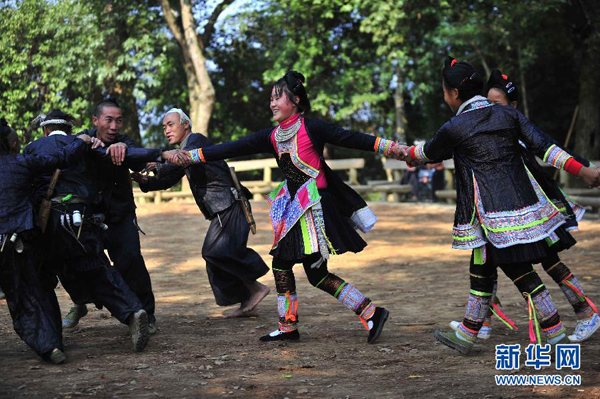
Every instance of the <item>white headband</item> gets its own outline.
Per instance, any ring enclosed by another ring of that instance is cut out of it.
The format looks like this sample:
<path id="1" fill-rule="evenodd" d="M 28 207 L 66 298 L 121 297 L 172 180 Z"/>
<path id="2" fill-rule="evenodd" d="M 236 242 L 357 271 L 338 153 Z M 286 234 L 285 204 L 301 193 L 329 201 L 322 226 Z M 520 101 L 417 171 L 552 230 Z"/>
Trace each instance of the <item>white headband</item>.
<path id="1" fill-rule="evenodd" d="M 40 127 L 42 127 L 51 124 L 55 124 L 64 125 L 73 126 L 73 124 L 63 119 L 52 119 L 50 120 L 46 120 L 40 123 Z"/>
<path id="2" fill-rule="evenodd" d="M 166 112 L 163 118 L 167 116 L 167 115 L 171 113 L 175 113 L 179 114 L 180 118 L 180 123 L 183 125 L 186 121 L 189 125 L 190 129 L 192 129 L 192 123 L 190 119 L 184 112 L 184 111 L 178 108 L 172 108 Z"/>

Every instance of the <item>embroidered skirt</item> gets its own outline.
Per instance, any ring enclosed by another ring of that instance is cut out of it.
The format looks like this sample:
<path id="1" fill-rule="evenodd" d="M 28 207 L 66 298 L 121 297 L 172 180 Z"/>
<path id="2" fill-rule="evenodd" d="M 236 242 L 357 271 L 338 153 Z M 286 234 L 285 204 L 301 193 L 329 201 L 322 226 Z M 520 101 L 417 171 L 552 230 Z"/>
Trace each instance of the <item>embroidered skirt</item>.
<path id="1" fill-rule="evenodd" d="M 367 244 L 350 224 L 349 219 L 343 216 L 339 213 L 335 198 L 329 193 L 327 189 L 318 190 L 321 197 L 320 201 L 325 228 L 325 234 L 329 243 L 328 247 L 333 247 L 334 252 L 329 249 L 329 253 L 341 254 L 349 251 L 356 253 L 361 251 Z M 300 261 L 311 254 L 306 253 L 305 239 L 303 235 L 301 223 L 297 222 L 279 242 L 276 248 L 271 250 L 271 255 L 282 260 L 295 261 Z"/>

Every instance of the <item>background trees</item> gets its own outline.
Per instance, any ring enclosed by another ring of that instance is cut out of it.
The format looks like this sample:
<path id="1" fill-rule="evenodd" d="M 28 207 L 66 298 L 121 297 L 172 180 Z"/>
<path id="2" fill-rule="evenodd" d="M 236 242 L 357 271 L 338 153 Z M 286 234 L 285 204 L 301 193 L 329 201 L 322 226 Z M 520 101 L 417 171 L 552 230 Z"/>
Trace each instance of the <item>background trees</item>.
<path id="1" fill-rule="evenodd" d="M 421 0 L 417 1 L 357 0 L 217 0 L 213 1 L 165 0 L 122 1 L 27 0 L 0 2 L 0 111 L 23 135 L 25 142 L 41 133 L 29 130 L 29 122 L 37 113 L 59 107 L 76 115 L 87 127 L 94 104 L 109 93 L 117 96 L 125 109 L 128 134 L 148 145 L 165 145 L 159 118 L 169 107 L 178 106 L 189 112 L 196 129 L 218 142 L 238 137 L 270 124 L 269 84 L 291 68 L 305 74 L 315 116 L 331 120 L 344 126 L 408 140 L 428 138 L 451 114 L 443 103 L 440 84 L 441 62 L 446 53 L 470 62 L 485 76 L 495 67 L 512 77 L 522 91 L 521 108 L 537 125 L 560 141 L 564 139 L 576 105 L 581 106 L 572 147 L 588 158 L 600 158 L 600 51 L 599 8 L 593 0 L 536 0 L 515 3 L 508 0 Z"/>

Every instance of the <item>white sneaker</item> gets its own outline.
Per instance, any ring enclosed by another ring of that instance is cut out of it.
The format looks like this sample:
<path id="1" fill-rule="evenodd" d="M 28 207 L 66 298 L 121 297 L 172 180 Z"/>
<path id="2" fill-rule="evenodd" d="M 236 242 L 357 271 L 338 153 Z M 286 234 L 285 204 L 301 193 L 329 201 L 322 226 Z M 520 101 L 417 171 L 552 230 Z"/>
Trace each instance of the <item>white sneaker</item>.
<path id="1" fill-rule="evenodd" d="M 591 318 L 584 319 L 577 322 L 574 334 L 569 336 L 569 341 L 577 343 L 582 342 L 590 338 L 600 327 L 600 318 L 598 314 L 594 314 Z"/>
<path id="2" fill-rule="evenodd" d="M 479 339 L 483 339 L 485 340 L 489 339 L 491 335 L 492 327 L 488 326 L 482 326 L 477 336 Z M 462 322 L 456 321 L 451 321 L 449 324 L 452 329 L 456 331 L 457 331 L 461 323 Z"/>

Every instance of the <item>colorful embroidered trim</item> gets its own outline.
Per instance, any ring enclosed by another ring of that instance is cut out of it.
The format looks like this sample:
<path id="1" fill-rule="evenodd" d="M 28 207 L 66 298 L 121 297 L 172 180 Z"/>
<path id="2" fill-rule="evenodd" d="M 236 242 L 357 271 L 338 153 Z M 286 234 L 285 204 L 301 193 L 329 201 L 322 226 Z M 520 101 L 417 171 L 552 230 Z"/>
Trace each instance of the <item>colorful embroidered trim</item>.
<path id="1" fill-rule="evenodd" d="M 297 320 L 298 322 L 297 313 L 298 303 L 297 298 L 297 294 L 295 293 L 286 292 L 285 294 L 277 294 L 278 305 L 279 325 L 279 329 L 284 332 L 291 332 L 297 329 Z"/>
<path id="2" fill-rule="evenodd" d="M 464 249 L 482 246 L 485 242 L 489 242 L 497 248 L 504 248 L 518 244 L 537 242 L 544 239 L 558 227 L 566 222 L 566 218 L 552 202 L 547 197 L 532 175 L 527 171 L 531 183 L 538 198 L 538 203 L 516 210 L 497 212 L 486 212 L 475 176 L 473 173 L 473 182 L 475 198 L 475 208 L 478 216 L 468 225 L 456 225 L 453 230 L 453 248 Z"/>
<path id="3" fill-rule="evenodd" d="M 479 101 L 475 101 L 469 104 L 466 109 L 461 112 L 461 114 L 470 112 L 475 110 L 484 108 L 492 106 L 493 104 L 489 102 L 490 101 L 486 99 Z"/>
<path id="4" fill-rule="evenodd" d="M 338 300 L 347 307 L 351 309 L 356 312 L 356 311 L 366 297 L 352 284 L 348 283 L 342 287 L 341 291 L 337 297 Z"/>
<path id="5" fill-rule="evenodd" d="M 571 273 L 561 284 L 561 288 L 567 297 L 570 303 L 574 305 L 575 301 L 580 302 L 586 302 L 590 306 L 594 313 L 598 313 L 598 310 L 596 306 L 588 297 L 583 294 L 583 289 L 577 279 Z M 574 292 L 576 299 L 575 298 L 572 299 L 563 288 L 568 288 Z"/>
<path id="6" fill-rule="evenodd" d="M 278 243 L 282 239 L 310 208 L 319 203 L 321 198 L 316 185 L 316 180 L 311 178 L 298 189 L 294 198 L 292 199 L 287 188 L 287 182 L 283 182 L 266 197 L 271 206 L 269 214 L 274 234 L 274 238 L 273 249 L 276 248 Z"/>
<path id="7" fill-rule="evenodd" d="M 190 150 L 189 153 L 190 158 L 192 164 L 205 163 L 206 161 L 203 154 L 202 149 L 203 148 L 197 148 L 199 149 Z"/>
<path id="8" fill-rule="evenodd" d="M 317 233 L 313 216 L 313 213 L 309 210 L 302 215 L 300 219 L 302 235 L 304 244 L 304 254 L 311 254 L 317 252 L 319 249 L 319 245 Z"/>
<path id="9" fill-rule="evenodd" d="M 415 160 L 420 161 L 427 161 L 431 160 L 425 155 L 424 149 L 425 143 L 420 143 L 415 146 L 411 147 L 410 152 L 411 157 Z"/>
<path id="10" fill-rule="evenodd" d="M 391 148 L 396 144 L 391 140 L 386 139 L 378 137 L 377 136 L 374 147 L 374 151 L 379 154 L 386 155 L 386 156 L 390 154 Z"/>
<path id="11" fill-rule="evenodd" d="M 487 254 L 486 245 L 481 247 L 476 248 L 473 250 L 474 264 L 478 265 L 482 265 L 486 263 L 487 261 Z"/>
<path id="12" fill-rule="evenodd" d="M 280 158 L 284 153 L 289 153 L 292 161 L 295 166 L 304 173 L 309 176 L 316 179 L 320 172 L 319 170 L 311 166 L 305 162 L 301 159 L 298 153 L 298 146 L 297 142 L 298 138 L 298 134 L 296 134 L 288 140 L 281 142 L 277 142 L 277 151 Z M 304 122 L 302 119 L 302 127 L 304 127 Z"/>
<path id="13" fill-rule="evenodd" d="M 568 159 L 572 158 L 572 156 L 557 146 L 553 144 L 547 150 L 543 157 L 543 161 L 551 165 L 556 168 L 560 169 L 564 169 L 564 167 Z"/>
<path id="14" fill-rule="evenodd" d="M 551 327 L 547 328 L 542 328 L 547 339 L 551 339 L 557 337 L 562 334 L 566 332 L 566 330 L 562 322 L 560 320 L 557 324 Z"/>

